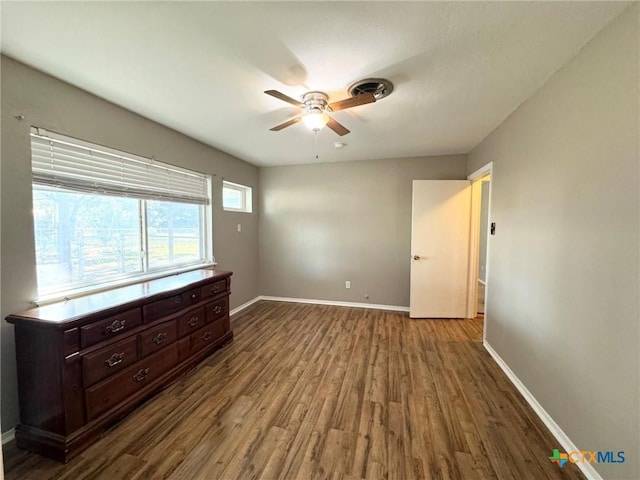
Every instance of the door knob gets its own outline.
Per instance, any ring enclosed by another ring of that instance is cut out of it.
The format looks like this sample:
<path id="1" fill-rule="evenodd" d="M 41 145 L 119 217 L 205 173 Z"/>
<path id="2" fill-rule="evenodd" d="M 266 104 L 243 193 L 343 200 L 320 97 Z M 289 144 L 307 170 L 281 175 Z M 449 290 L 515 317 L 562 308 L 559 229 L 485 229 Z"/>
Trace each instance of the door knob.
<path id="1" fill-rule="evenodd" d="M 413 260 L 420 260 L 421 257 L 418 255 L 414 255 L 413 258 Z"/>

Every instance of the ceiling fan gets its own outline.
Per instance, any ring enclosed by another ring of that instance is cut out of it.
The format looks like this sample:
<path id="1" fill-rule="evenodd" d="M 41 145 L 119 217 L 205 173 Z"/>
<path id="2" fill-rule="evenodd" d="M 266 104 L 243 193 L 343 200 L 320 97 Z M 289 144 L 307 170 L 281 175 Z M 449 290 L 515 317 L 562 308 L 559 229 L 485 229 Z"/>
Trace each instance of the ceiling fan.
<path id="1" fill-rule="evenodd" d="M 348 129 L 327 114 L 329 113 L 375 102 L 377 97 L 371 92 L 360 92 L 356 95 L 340 101 L 329 103 L 327 94 L 319 91 L 312 91 L 305 93 L 302 97 L 302 102 L 296 100 L 276 90 L 267 90 L 264 93 L 289 103 L 303 110 L 302 114 L 274 127 L 269 130 L 274 131 L 278 131 L 302 121 L 311 130 L 317 132 L 326 125 L 337 134 L 341 136 L 351 133 Z"/>

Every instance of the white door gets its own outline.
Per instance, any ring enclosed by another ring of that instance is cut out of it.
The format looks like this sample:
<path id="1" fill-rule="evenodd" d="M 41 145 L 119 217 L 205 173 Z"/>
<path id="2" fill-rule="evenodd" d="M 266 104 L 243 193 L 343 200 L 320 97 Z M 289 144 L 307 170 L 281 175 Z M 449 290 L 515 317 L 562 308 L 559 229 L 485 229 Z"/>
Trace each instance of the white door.
<path id="1" fill-rule="evenodd" d="M 425 180 L 413 180 L 412 210 L 411 275 L 410 290 L 410 318 L 466 318 L 467 310 L 469 255 L 471 191 L 470 182 L 466 180 L 437 181 Z"/>

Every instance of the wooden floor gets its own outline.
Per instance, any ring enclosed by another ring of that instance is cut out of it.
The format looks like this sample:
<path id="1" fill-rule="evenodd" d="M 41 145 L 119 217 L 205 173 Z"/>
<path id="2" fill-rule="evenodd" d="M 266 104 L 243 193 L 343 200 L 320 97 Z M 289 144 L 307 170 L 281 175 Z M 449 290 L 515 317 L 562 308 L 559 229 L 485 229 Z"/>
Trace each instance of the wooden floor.
<path id="1" fill-rule="evenodd" d="M 339 479 L 583 479 L 574 464 L 567 464 L 561 469 L 547 459 L 559 445 L 483 348 L 481 320 L 410 320 L 407 314 L 352 308 L 268 302 L 261 302 L 237 315 L 232 323 L 236 336 L 234 342 L 205 361 L 195 371 L 135 411 L 84 453 L 65 465 L 17 449 L 12 443 L 5 447 L 6 479 L 234 479 L 238 478 Z"/>

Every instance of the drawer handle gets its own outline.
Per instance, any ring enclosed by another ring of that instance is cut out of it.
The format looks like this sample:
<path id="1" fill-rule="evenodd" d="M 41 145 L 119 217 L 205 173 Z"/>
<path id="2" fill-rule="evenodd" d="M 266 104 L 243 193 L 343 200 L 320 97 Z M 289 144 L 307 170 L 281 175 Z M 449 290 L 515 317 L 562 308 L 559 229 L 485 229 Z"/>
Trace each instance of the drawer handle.
<path id="1" fill-rule="evenodd" d="M 220 286 L 218 285 L 216 285 L 212 287 L 211 292 L 214 294 L 218 293 L 219 291 L 220 293 Z"/>
<path id="2" fill-rule="evenodd" d="M 197 324 L 199 320 L 200 319 L 196 316 L 192 316 L 188 322 L 188 323 L 190 327 L 195 327 Z"/>
<path id="3" fill-rule="evenodd" d="M 216 305 L 213 309 L 214 314 L 218 314 L 222 312 L 222 307 L 220 305 Z"/>
<path id="4" fill-rule="evenodd" d="M 197 294 L 196 293 L 192 293 L 194 294 L 191 294 L 191 299 L 195 299 L 197 298 Z"/>
<path id="5" fill-rule="evenodd" d="M 111 333 L 116 333 L 125 329 L 125 320 L 121 320 L 117 319 L 112 322 L 112 324 L 107 326 L 106 330 Z"/>
<path id="6" fill-rule="evenodd" d="M 122 353 L 115 353 L 109 358 L 105 360 L 105 364 L 109 367 L 113 367 L 123 362 L 124 352 L 120 352 Z"/>
<path id="7" fill-rule="evenodd" d="M 176 304 L 180 304 L 182 300 L 182 298 L 180 297 L 178 297 L 174 299 L 174 303 Z"/>
<path id="8" fill-rule="evenodd" d="M 207 342 L 211 340 L 212 336 L 213 335 L 209 332 L 207 332 L 202 336 L 203 341 Z"/>
<path id="9" fill-rule="evenodd" d="M 136 373 L 133 377 L 136 382 L 140 382 L 144 380 L 146 380 L 145 379 L 149 373 L 149 368 L 144 368 L 146 369 L 140 369 L 137 374 Z"/>
<path id="10" fill-rule="evenodd" d="M 159 333 L 153 338 L 153 342 L 157 345 L 159 345 L 163 343 L 167 340 L 167 333 L 163 332 L 160 333 Z"/>

